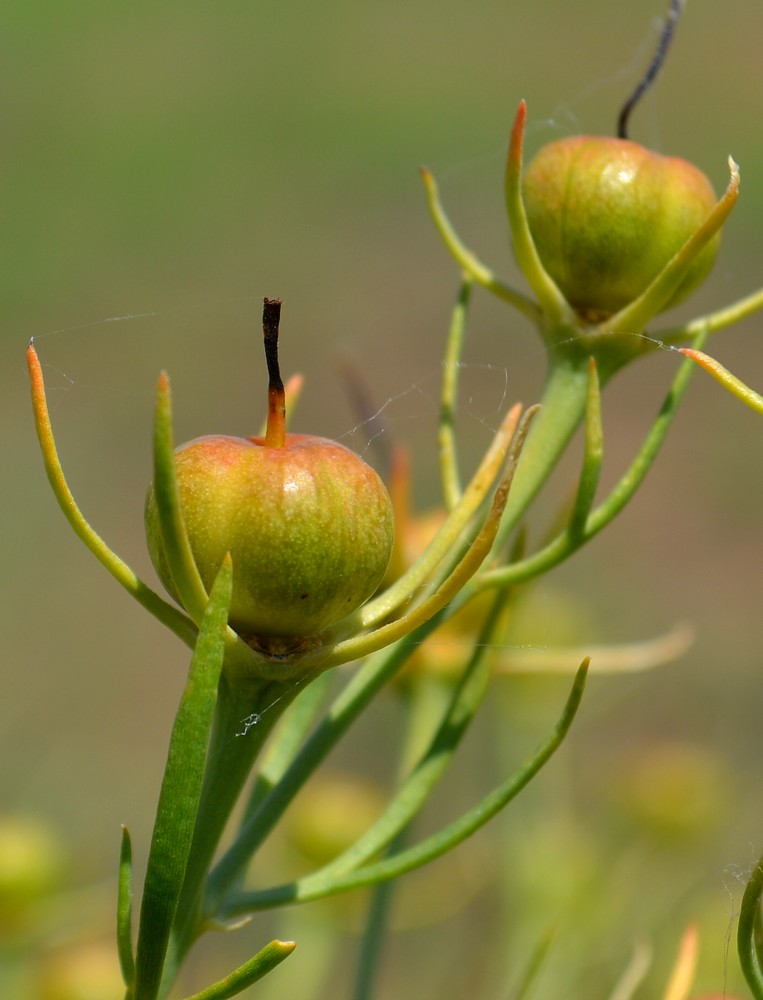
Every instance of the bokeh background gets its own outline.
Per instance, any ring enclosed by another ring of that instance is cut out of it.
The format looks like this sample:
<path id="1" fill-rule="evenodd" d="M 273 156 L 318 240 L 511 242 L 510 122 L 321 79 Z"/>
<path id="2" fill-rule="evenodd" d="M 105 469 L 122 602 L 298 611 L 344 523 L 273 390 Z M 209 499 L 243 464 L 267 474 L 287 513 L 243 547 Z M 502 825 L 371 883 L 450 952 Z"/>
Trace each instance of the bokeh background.
<path id="1" fill-rule="evenodd" d="M 74 539 L 49 493 L 33 436 L 23 350 L 33 336 L 45 367 L 59 449 L 73 489 L 91 522 L 138 571 L 153 580 L 142 540 L 142 502 L 149 476 L 152 390 L 161 367 L 172 374 L 179 441 L 208 432 L 253 433 L 265 409 L 258 318 L 263 295 L 284 298 L 282 367 L 308 375 L 295 425 L 379 457 L 345 387 L 347 364 L 363 374 L 388 439 L 407 444 L 414 459 L 416 504 L 423 510 L 437 503 L 435 424 L 441 351 L 459 276 L 428 219 L 417 167 L 431 167 L 462 237 L 501 274 L 520 282 L 508 248 L 500 183 L 508 129 L 519 98 L 529 101 L 528 153 L 558 135 L 612 131 L 620 105 L 649 59 L 664 9 L 661 0 L 432 0 L 120 3 L 7 1 L 0 13 L 0 112 L 2 537 L 0 795 L 3 815 L 32 818 L 51 832 L 62 860 L 58 892 L 5 935 L 2 996 L 41 999 L 43 971 L 109 933 L 120 822 L 132 829 L 139 867 L 145 858 L 166 743 L 186 664 L 186 652 L 128 599 Z M 687 922 L 699 921 L 702 946 L 698 990 L 741 992 L 731 936 L 745 873 L 763 846 L 760 574 L 763 422 L 699 375 L 668 443 L 635 503 L 588 550 L 536 587 L 522 631 L 505 641 L 544 646 L 574 638 L 583 643 L 633 641 L 690 620 L 696 628 L 696 646 L 679 663 L 635 676 L 594 678 L 570 740 L 533 788 L 471 845 L 400 887 L 378 997 L 507 997 L 534 945 L 553 930 L 554 939 L 536 996 L 607 997 L 640 941 L 653 946 L 654 967 L 640 996 L 657 996 Z M 763 8 L 757 0 L 691 0 L 660 83 L 633 116 L 632 138 L 692 160 L 722 189 L 730 152 L 742 166 L 742 194 L 712 278 L 668 323 L 725 304 L 763 281 L 763 141 L 761 134 Z M 187 993 L 201 988 L 277 933 L 303 942 L 262 996 L 349 997 L 363 898 L 286 913 L 200 949 L 184 983 Z M 526 321 L 477 291 L 470 321 L 458 422 L 467 463 L 484 448 L 506 402 L 538 398 L 544 357 Z M 546 731 L 563 701 L 566 680 L 501 679 L 424 827 L 467 806 L 508 772 Z M 616 379 L 606 396 L 607 483 L 626 467 L 676 370 L 677 357 L 663 351 Z M 400 724 L 390 695 L 327 768 L 387 781 Z M 718 335 L 712 352 L 757 388 L 763 386 L 760 316 Z M 271 862 L 280 879 L 289 861 L 275 848 Z"/>

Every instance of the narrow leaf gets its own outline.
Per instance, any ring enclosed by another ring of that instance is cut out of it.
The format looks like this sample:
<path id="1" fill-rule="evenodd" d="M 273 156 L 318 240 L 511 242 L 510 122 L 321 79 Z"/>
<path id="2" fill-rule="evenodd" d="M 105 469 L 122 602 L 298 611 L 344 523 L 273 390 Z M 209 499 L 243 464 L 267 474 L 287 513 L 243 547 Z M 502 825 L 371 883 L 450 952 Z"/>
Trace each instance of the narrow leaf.
<path id="1" fill-rule="evenodd" d="M 270 972 L 290 955 L 296 946 L 296 942 L 284 942 L 274 939 L 255 956 L 222 980 L 202 991 L 186 998 L 186 1000 L 226 1000 L 237 995 Z"/>
<path id="2" fill-rule="evenodd" d="M 218 683 L 223 661 L 225 634 L 231 592 L 232 566 L 229 556 L 223 563 L 215 583 L 202 622 L 186 686 L 174 723 L 149 856 L 141 913 L 137 953 L 137 970 L 135 1000 L 155 1000 L 161 979 L 164 962 L 191 846 L 205 766 L 209 735 L 213 720 Z"/>
<path id="3" fill-rule="evenodd" d="M 447 853 L 476 832 L 520 793 L 550 759 L 564 740 L 580 705 L 587 675 L 588 665 L 587 659 L 581 665 L 562 713 L 555 727 L 534 753 L 517 771 L 473 808 L 442 830 L 408 849 L 362 868 L 324 881 L 324 871 L 320 870 L 298 881 L 255 892 L 243 892 L 231 897 L 223 916 L 230 917 L 292 902 L 304 902 L 392 879 L 424 865 Z"/>
<path id="4" fill-rule="evenodd" d="M 132 918 L 133 884 L 132 852 L 129 831 L 123 825 L 120 855 L 117 906 L 117 937 L 118 953 L 121 971 L 125 985 L 129 988 L 133 985 L 135 977 L 135 966 L 132 945 Z"/>

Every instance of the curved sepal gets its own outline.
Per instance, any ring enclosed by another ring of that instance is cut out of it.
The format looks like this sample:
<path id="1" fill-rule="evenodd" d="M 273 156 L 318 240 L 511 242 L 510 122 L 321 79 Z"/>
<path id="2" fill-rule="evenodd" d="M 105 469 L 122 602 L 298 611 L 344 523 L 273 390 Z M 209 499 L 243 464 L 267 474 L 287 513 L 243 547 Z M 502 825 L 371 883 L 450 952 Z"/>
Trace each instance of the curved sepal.
<path id="1" fill-rule="evenodd" d="M 514 253 L 518 264 L 534 293 L 549 324 L 555 327 L 571 325 L 576 322 L 575 313 L 556 283 L 543 266 L 530 230 L 522 195 L 523 143 L 526 114 L 526 103 L 521 101 L 512 128 L 505 175 L 505 197 Z"/>
<path id="2" fill-rule="evenodd" d="M 57 501 L 74 532 L 104 567 L 133 598 L 189 646 L 193 646 L 197 630 L 188 618 L 158 595 L 141 580 L 122 559 L 113 552 L 87 521 L 76 503 L 65 478 L 58 454 L 49 414 L 42 370 L 36 350 L 30 341 L 27 351 L 27 363 L 30 376 L 35 423 L 47 476 Z"/>
<path id="3" fill-rule="evenodd" d="M 487 290 L 512 305 L 534 322 L 539 323 L 541 319 L 541 311 L 536 303 L 511 287 L 496 275 L 485 265 L 460 240 L 441 203 L 436 182 L 430 170 L 422 167 L 421 174 L 425 187 L 429 210 L 436 227 L 446 247 L 465 274 Z"/>
<path id="4" fill-rule="evenodd" d="M 155 407 L 154 440 L 154 476 L 153 487 L 163 550 L 175 590 L 181 604 L 196 624 L 200 624 L 208 599 L 191 548 L 182 512 L 175 468 L 170 381 L 166 372 L 162 372 L 158 380 Z"/>

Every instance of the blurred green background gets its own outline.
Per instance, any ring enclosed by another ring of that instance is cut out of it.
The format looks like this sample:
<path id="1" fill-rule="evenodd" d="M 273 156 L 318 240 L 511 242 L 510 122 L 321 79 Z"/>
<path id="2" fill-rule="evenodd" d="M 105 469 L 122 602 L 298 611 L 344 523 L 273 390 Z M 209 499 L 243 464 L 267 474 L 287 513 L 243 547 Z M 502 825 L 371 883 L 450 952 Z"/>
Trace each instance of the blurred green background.
<path id="1" fill-rule="evenodd" d="M 386 436 L 411 448 L 420 509 L 437 503 L 435 425 L 440 358 L 458 277 L 428 218 L 417 167 L 430 166 L 461 235 L 498 272 L 519 283 L 507 243 L 501 184 L 507 132 L 520 97 L 529 104 L 528 154 L 553 137 L 583 131 L 612 133 L 619 107 L 649 59 L 664 9 L 661 0 L 450 0 L 415 2 L 54 2 L 6 0 L 0 15 L 2 398 L 2 695 L 0 713 L 2 811 L 38 817 L 60 837 L 72 894 L 66 920 L 47 914 L 30 934 L 46 940 L 39 962 L 108 925 L 121 822 L 131 826 L 139 865 L 144 862 L 169 730 L 187 653 L 129 600 L 77 543 L 48 492 L 32 428 L 23 353 L 33 336 L 44 365 L 62 461 L 84 512 L 121 555 L 152 580 L 142 538 L 142 502 L 149 475 L 152 390 L 161 367 L 172 373 L 178 441 L 208 432 L 253 433 L 265 409 L 258 320 L 263 295 L 284 298 L 282 365 L 308 375 L 295 426 L 366 449 L 368 436 L 343 384 L 341 364 L 358 365 L 383 416 Z M 506 997 L 534 942 L 553 927 L 557 935 L 537 996 L 605 997 L 640 939 L 653 942 L 656 966 L 643 996 L 656 996 L 688 920 L 701 922 L 703 989 L 740 989 L 729 933 L 745 873 L 763 845 L 760 573 L 763 422 L 699 376 L 673 434 L 636 502 L 591 548 L 538 586 L 523 641 L 541 646 L 566 639 L 570 617 L 582 644 L 636 640 L 688 619 L 697 629 L 697 645 L 680 663 L 638 676 L 594 679 L 568 744 L 533 789 L 471 845 L 402 888 L 378 997 Z M 761 130 L 763 8 L 757 0 L 691 0 L 660 83 L 633 116 L 632 138 L 698 163 L 721 190 L 730 152 L 742 166 L 742 196 L 708 285 L 669 321 L 725 304 L 763 282 L 763 140 Z M 544 355 L 525 320 L 477 292 L 466 350 L 459 427 L 467 457 L 482 452 L 507 402 L 538 398 Z M 358 918 L 339 907 L 286 913 L 201 950 L 185 984 L 189 993 L 226 971 L 223 948 L 240 961 L 275 931 L 304 943 L 274 979 L 271 996 L 349 996 Z M 432 815 L 452 816 L 507 773 L 546 731 L 563 700 L 566 681 L 502 680 Z M 678 361 L 661 351 L 616 380 L 606 396 L 607 483 L 621 472 L 649 425 Z M 372 777 L 383 779 L 393 755 L 397 719 L 391 698 L 360 728 L 332 768 L 361 758 Z M 718 335 L 711 351 L 754 386 L 763 387 L 762 317 Z M 340 953 L 327 943 L 329 926 L 339 926 Z M 21 977 L 18 996 L 41 996 Z M 435 885 L 443 897 L 416 909 Z"/>

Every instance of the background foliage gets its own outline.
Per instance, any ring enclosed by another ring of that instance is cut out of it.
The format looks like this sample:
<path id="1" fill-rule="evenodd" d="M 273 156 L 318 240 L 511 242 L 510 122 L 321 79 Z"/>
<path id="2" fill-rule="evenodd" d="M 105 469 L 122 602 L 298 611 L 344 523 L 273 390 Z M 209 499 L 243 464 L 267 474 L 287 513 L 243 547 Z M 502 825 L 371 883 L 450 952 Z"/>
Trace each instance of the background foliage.
<path id="1" fill-rule="evenodd" d="M 257 2 L 59 3 L 6 3 L 0 13 L 3 255 L 0 269 L 3 475 L 0 741 L 2 810 L 39 817 L 57 833 L 66 857 L 66 886 L 97 886 L 66 900 L 69 927 L 52 914 L 45 957 L 108 924 L 120 822 L 129 823 L 138 852 L 146 848 L 170 724 L 187 654 L 126 600 L 70 535 L 46 488 L 29 412 L 22 348 L 34 335 L 44 364 L 64 466 L 85 513 L 137 569 L 150 573 L 142 539 L 142 501 L 150 470 L 151 398 L 160 366 L 173 374 L 178 440 L 213 431 L 254 433 L 264 412 L 264 378 L 257 333 L 261 296 L 284 297 L 282 366 L 309 375 L 296 425 L 365 450 L 367 434 L 344 389 L 340 363 L 359 365 L 385 417 L 385 434 L 412 447 L 420 507 L 436 503 L 434 428 L 439 357 L 458 278 L 428 219 L 416 167 L 424 162 L 436 172 L 451 217 L 480 256 L 511 277 L 500 179 L 509 124 L 521 96 L 529 103 L 528 152 L 559 134 L 613 131 L 618 106 L 649 58 L 662 3 L 540 0 L 355 3 Z M 681 663 L 633 677 L 594 679 L 570 741 L 536 786 L 470 847 L 402 887 L 381 997 L 503 996 L 532 944 L 553 925 L 558 933 L 541 994 L 605 996 L 640 937 L 655 942 L 655 982 L 671 961 L 684 923 L 698 917 L 703 939 L 701 985 L 718 990 L 726 974 L 727 930 L 742 891 L 736 874 L 747 869 L 761 847 L 760 639 L 761 424 L 709 381 L 698 377 L 667 448 L 637 500 L 603 538 L 537 589 L 524 621 L 505 643 L 610 642 L 652 635 L 685 618 L 697 625 L 697 645 Z M 697 162 L 722 189 L 729 152 L 742 167 L 742 195 L 713 276 L 687 311 L 720 305 L 760 284 L 763 202 L 761 7 L 755 0 L 692 0 L 659 85 L 633 118 L 632 138 Z M 533 402 L 542 383 L 543 353 L 530 328 L 498 303 L 474 296 L 460 426 L 477 455 L 507 398 Z M 451 801 L 466 805 L 531 746 L 560 703 L 563 681 L 502 679 L 479 733 L 466 747 Z M 333 960 L 324 943 L 333 925 L 351 943 L 362 900 L 282 915 L 276 929 L 303 942 L 271 988 L 340 995 L 350 959 Z M 609 473 L 614 479 L 647 426 L 678 361 L 660 352 L 617 379 L 604 399 Z M 363 754 L 368 775 L 383 783 L 397 716 L 391 696 L 331 768 L 346 768 Z M 763 386 L 759 317 L 719 335 L 711 351 L 755 387 Z M 246 934 L 224 947 L 248 950 Z M 276 869 L 293 861 L 274 848 Z"/>

